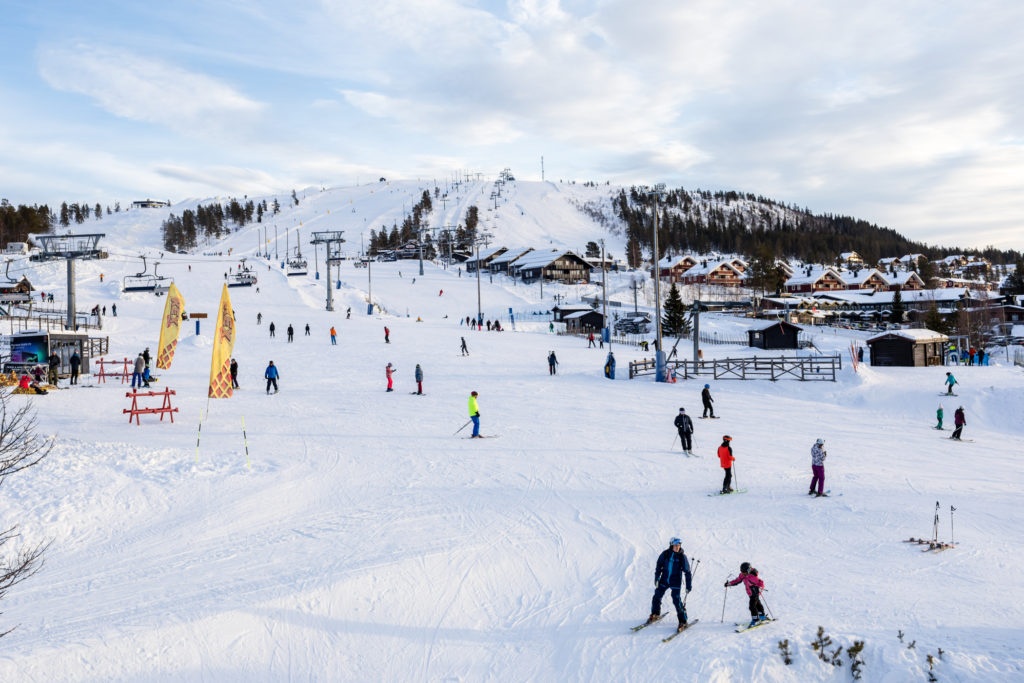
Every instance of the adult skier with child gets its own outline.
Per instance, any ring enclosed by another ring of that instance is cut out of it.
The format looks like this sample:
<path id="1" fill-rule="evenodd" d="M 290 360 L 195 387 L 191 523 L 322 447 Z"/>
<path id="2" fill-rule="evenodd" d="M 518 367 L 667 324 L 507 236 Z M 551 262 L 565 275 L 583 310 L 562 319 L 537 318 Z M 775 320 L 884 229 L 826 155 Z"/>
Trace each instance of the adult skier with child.
<path id="1" fill-rule="evenodd" d="M 647 624 L 653 623 L 661 618 L 661 606 L 665 592 L 670 590 L 672 602 L 676 610 L 678 621 L 677 632 L 684 630 L 687 624 L 687 616 L 681 597 L 681 591 L 683 587 L 683 579 L 685 575 L 685 588 L 687 595 L 692 589 L 692 575 L 689 561 L 682 548 L 680 538 L 672 538 L 667 549 L 661 553 L 657 561 L 654 574 L 655 590 L 652 600 L 651 612 Z"/>

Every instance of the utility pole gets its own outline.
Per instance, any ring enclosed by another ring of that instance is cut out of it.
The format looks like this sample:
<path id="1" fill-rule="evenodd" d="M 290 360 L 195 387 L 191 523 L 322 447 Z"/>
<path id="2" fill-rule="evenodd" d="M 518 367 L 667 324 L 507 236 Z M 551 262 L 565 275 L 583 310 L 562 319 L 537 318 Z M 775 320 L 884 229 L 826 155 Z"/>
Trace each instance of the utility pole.
<path id="1" fill-rule="evenodd" d="M 611 347 L 610 328 L 608 324 L 607 311 L 607 294 L 606 281 L 607 275 L 605 265 L 605 242 L 603 238 L 600 241 L 601 246 L 602 272 L 602 288 L 603 310 L 603 324 L 602 334 L 605 342 L 609 344 L 609 351 Z"/>
<path id="2" fill-rule="evenodd" d="M 475 263 L 477 277 L 478 303 L 478 313 L 477 320 L 478 324 L 482 317 L 481 294 L 480 272 L 481 268 L 479 253 L 479 240 L 475 240 L 476 265 Z"/>
<path id="3" fill-rule="evenodd" d="M 652 193 L 654 198 L 653 245 L 652 261 L 653 265 L 655 290 L 656 324 L 656 382 L 666 382 L 665 354 L 663 349 L 660 286 L 660 261 L 658 239 L 658 203 L 659 193 L 664 192 L 665 186 L 662 182 L 655 185 Z"/>
<path id="4" fill-rule="evenodd" d="M 694 301 L 692 314 L 693 322 L 692 330 L 693 338 L 693 360 L 695 365 L 694 370 L 694 374 L 699 374 L 699 336 L 700 302 L 698 298 Z"/>

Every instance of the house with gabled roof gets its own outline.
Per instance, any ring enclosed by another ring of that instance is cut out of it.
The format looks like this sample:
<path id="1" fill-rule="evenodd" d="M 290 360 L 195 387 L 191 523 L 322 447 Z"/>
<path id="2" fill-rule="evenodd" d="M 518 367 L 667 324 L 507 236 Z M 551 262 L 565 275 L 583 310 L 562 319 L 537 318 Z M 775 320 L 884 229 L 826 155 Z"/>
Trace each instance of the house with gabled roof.
<path id="1" fill-rule="evenodd" d="M 521 247 L 519 248 L 510 248 L 503 253 L 492 258 L 488 266 L 491 273 L 508 273 L 511 264 L 524 255 L 533 251 L 533 247 Z"/>
<path id="2" fill-rule="evenodd" d="M 892 291 L 898 288 L 902 291 L 913 290 L 920 290 L 925 288 L 925 284 L 922 278 L 916 272 L 910 271 L 900 271 L 895 273 L 886 274 L 887 288 Z"/>
<path id="3" fill-rule="evenodd" d="M 465 261 L 465 264 L 467 272 L 475 272 L 478 266 L 483 269 L 486 269 L 491 261 L 496 257 L 506 252 L 508 248 L 500 246 L 482 251 L 480 251 L 478 256 L 475 256 Z"/>
<path id="4" fill-rule="evenodd" d="M 803 270 L 799 270 L 785 282 L 785 291 L 792 293 L 802 293 L 846 289 L 846 283 L 836 270 L 830 267 L 826 268 L 807 266 Z"/>
<path id="5" fill-rule="evenodd" d="M 668 256 L 660 260 L 658 264 L 658 271 L 661 278 L 667 278 L 672 282 L 678 282 L 684 273 L 698 264 L 698 260 L 694 257 L 690 255 L 679 255 L 675 256 Z"/>
<path id="6" fill-rule="evenodd" d="M 864 265 L 864 259 L 855 251 L 848 252 L 844 252 L 840 254 L 840 261 L 846 266 L 852 268 L 856 268 Z"/>
<path id="7" fill-rule="evenodd" d="M 583 258 L 570 250 L 554 251 L 534 251 L 519 258 L 512 264 L 511 269 L 525 281 L 533 281 L 538 279 L 553 280 L 567 283 L 580 282 L 588 282 L 591 269 L 590 264 Z"/>
<path id="8" fill-rule="evenodd" d="M 839 274 L 848 289 L 879 290 L 884 290 L 888 288 L 889 284 L 885 275 L 875 268 L 864 268 L 851 271 L 840 271 Z"/>
<path id="9" fill-rule="evenodd" d="M 703 284 L 730 287 L 740 287 L 744 278 L 743 273 L 729 261 L 710 261 L 693 267 L 684 273 L 680 282 L 684 284 Z"/>

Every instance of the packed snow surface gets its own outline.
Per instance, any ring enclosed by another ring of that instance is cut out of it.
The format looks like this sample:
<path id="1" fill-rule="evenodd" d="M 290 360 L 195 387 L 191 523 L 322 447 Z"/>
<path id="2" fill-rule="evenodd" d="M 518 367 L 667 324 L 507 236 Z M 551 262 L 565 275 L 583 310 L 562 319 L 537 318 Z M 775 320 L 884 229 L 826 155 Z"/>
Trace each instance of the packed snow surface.
<path id="1" fill-rule="evenodd" d="M 215 313 L 225 273 L 248 253 L 260 288 L 232 288 L 241 389 L 230 399 L 207 401 L 213 320 L 186 323 L 173 365 L 153 387 L 176 390 L 174 424 L 143 415 L 141 427 L 127 422 L 125 386 L 94 381 L 32 399 L 42 433 L 56 435 L 56 450 L 41 465 L 10 477 L 0 492 L 4 525 L 19 524 L 25 543 L 53 539 L 42 570 L 3 599 L 0 628 L 19 627 L 0 641 L 0 681 L 296 680 L 395 681 L 775 681 L 850 680 L 848 658 L 839 669 L 819 659 L 810 646 L 819 625 L 843 648 L 863 639 L 864 681 L 926 680 L 930 654 L 938 681 L 1012 681 L 1024 678 L 1021 489 L 1024 446 L 1022 372 L 997 353 L 990 367 L 957 367 L 958 398 L 940 397 L 946 368 L 851 368 L 849 347 L 867 334 L 811 331 L 821 352 L 842 354 L 844 367 L 834 382 L 628 379 L 627 361 L 645 356 L 636 346 L 614 346 L 619 368 L 614 382 L 601 374 L 607 351 L 547 330 L 552 295 L 594 294 L 595 288 L 522 286 L 500 276 L 479 282 L 484 319 L 503 317 L 504 332 L 470 331 L 463 318 L 476 313 L 478 282 L 462 271 L 406 261 L 372 265 L 372 298 L 386 312 L 367 315 L 368 271 L 343 264 L 333 313 L 324 310 L 325 274 L 286 278 L 278 262 L 251 258 L 262 240 L 253 226 L 202 250 L 212 255 L 164 255 L 159 273 L 173 276 L 191 312 Z M 152 220 L 133 233 L 124 217 L 106 222 L 111 259 L 78 264 L 79 308 L 118 304 L 118 316 L 103 319 L 113 358 L 133 357 L 147 345 L 155 353 L 164 298 L 120 292 L 120 278 L 141 269 L 129 255 L 159 245 Z M 656 557 L 676 534 L 697 569 L 686 610 L 701 622 L 671 643 L 660 643 L 677 625 L 668 595 L 663 622 L 634 634 L 628 630 L 649 615 Z M 776 623 L 739 635 L 733 628 L 749 618 L 742 588 L 723 589 L 745 560 L 758 567 Z M 681 406 L 697 419 L 703 383 L 710 384 L 719 420 L 695 420 L 694 458 L 681 454 L 672 422 Z M 711 497 L 723 480 L 715 449 L 731 434 L 741 495 Z M 825 439 L 828 498 L 808 498 L 811 444 Z M 38 290 L 62 292 L 64 264 L 21 264 Z M 944 552 L 925 552 L 903 539 L 931 536 L 936 500 L 940 503 L 939 538 L 959 545 Z M 701 329 L 739 338 L 752 322 L 707 313 Z M 478 391 L 483 440 L 467 439 L 467 398 Z M 950 442 L 949 428 L 958 405 L 966 409 L 968 442 Z M 280 393 L 266 395 L 262 373 L 270 359 L 281 369 Z M 704 347 L 704 358 L 752 355 L 740 346 Z M 412 395 L 415 364 L 423 366 L 425 396 Z M 396 366 L 395 392 L 384 392 L 386 363 Z M 531 244 L 545 232 L 507 236 L 510 244 Z M 776 644 L 788 638 L 794 663 L 785 665 Z M 938 404 L 944 406 L 946 431 L 933 430 Z M 556 351 L 559 374 L 549 376 L 546 357 Z M 608 283 L 627 293 L 628 273 Z"/>

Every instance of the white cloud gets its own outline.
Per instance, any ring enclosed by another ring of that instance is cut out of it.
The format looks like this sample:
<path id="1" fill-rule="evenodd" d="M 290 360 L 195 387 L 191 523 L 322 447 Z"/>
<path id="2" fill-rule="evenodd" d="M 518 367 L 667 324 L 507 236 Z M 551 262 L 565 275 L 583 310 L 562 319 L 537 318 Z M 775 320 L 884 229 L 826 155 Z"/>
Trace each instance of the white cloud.
<path id="1" fill-rule="evenodd" d="M 188 71 L 177 66 L 122 50 L 80 43 L 71 47 L 52 47 L 40 49 L 38 55 L 39 73 L 52 88 L 89 96 L 102 108 L 118 117 L 159 124 L 182 133 L 195 134 L 218 134 L 235 129 L 258 116 L 264 105 L 245 96 L 229 85 L 207 75 Z"/>

